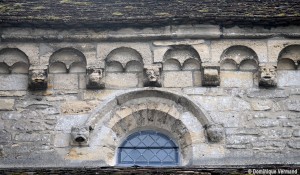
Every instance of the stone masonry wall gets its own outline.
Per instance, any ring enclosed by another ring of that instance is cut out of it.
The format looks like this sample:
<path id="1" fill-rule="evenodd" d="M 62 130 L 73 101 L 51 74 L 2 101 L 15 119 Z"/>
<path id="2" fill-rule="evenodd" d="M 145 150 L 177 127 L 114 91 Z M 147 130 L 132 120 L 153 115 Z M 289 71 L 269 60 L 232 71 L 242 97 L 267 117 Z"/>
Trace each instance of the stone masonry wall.
<path id="1" fill-rule="evenodd" d="M 0 168 L 13 167 L 117 166 L 116 160 L 117 148 L 126 137 L 137 129 L 148 128 L 165 132 L 175 139 L 182 150 L 181 154 L 180 165 L 229 165 L 262 164 L 299 164 L 300 146 L 300 38 L 278 37 L 287 34 L 283 29 L 252 29 L 258 31 L 246 34 L 247 29 L 234 28 L 221 30 L 218 26 L 186 26 L 181 30 L 177 30 L 169 37 L 169 32 L 152 29 L 153 35 L 146 36 L 147 32 L 133 29 L 127 33 L 123 31 L 115 31 L 115 38 L 103 37 L 93 38 L 97 33 L 90 31 L 80 38 L 81 31 L 64 31 L 61 36 L 57 35 L 50 36 L 51 30 L 32 31 L 28 34 L 29 29 L 6 29 L 2 31 L 0 46 Z M 94 126 L 90 133 L 88 146 L 72 146 L 71 127 Z M 40 90 L 27 88 L 31 81 L 29 74 L 33 70 L 46 70 L 47 87 Z M 89 81 L 88 69 L 101 70 L 100 86 L 94 89 L 86 88 Z M 219 125 L 223 131 L 218 141 L 211 141 L 207 127 L 210 125 Z M 267 65 L 275 66 L 275 72 L 268 74 L 273 83 L 263 83 L 262 69 Z M 158 74 L 158 80 L 151 84 L 145 71 L 154 69 Z M 144 124 L 138 123 L 143 111 L 147 113 Z M 165 114 L 170 123 L 157 124 Z M 153 96 L 151 89 L 163 93 Z M 129 97 L 121 95 L 129 92 L 134 94 Z M 292 32 L 299 35 L 299 27 Z M 274 37 L 266 36 L 274 33 L 279 35 Z M 175 130 L 175 121 L 180 121 Z M 134 113 L 140 111 L 139 117 Z M 67 35 L 71 38 L 63 40 Z M 181 99 L 189 99 L 182 103 Z M 151 114 L 157 117 L 151 119 Z M 45 39 L 40 39 L 43 34 Z M 135 36 L 132 40 L 129 36 Z M 195 109 L 190 107 L 196 105 Z"/>

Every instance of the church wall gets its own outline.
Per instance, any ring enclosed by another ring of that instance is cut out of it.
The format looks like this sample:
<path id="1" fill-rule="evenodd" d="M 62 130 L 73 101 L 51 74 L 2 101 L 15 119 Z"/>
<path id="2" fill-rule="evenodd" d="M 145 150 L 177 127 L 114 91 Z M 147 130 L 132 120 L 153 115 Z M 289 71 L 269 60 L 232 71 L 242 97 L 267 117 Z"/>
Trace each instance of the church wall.
<path id="1" fill-rule="evenodd" d="M 6 29 L 2 31 L 0 46 L 0 63 L 6 63 L 0 69 L 0 167 L 27 167 L 52 166 L 56 167 L 73 166 L 116 166 L 116 150 L 122 139 L 140 125 L 136 125 L 129 131 L 123 132 L 122 123 L 114 126 L 110 123 L 119 120 L 112 117 L 115 112 L 128 123 L 125 119 L 131 113 L 124 110 L 118 113 L 118 110 L 133 105 L 148 104 L 152 99 L 155 103 L 175 106 L 173 112 L 171 107 L 155 107 L 155 110 L 162 111 L 168 109 L 166 113 L 182 122 L 189 130 L 189 135 L 173 133 L 179 144 L 187 146 L 182 156 L 181 165 L 229 165 L 262 164 L 299 164 L 300 134 L 300 39 L 296 29 L 286 33 L 279 29 L 272 29 L 268 31 L 261 29 L 247 35 L 243 29 L 236 28 L 220 30 L 215 26 L 203 27 L 185 27 L 183 31 L 180 26 L 169 30 L 160 30 L 147 35 L 142 30 L 110 31 L 105 35 L 98 36 L 91 32 L 82 37 L 80 31 L 67 33 L 69 38 L 55 36 L 51 39 L 44 30 L 46 40 L 42 40 L 36 31 L 26 37 L 22 34 L 15 36 L 15 30 Z M 171 97 L 159 97 L 157 102 L 154 97 L 138 96 L 132 100 L 110 100 L 129 91 L 149 90 L 157 89 L 188 97 L 198 106 L 211 123 L 220 125 L 224 133 L 219 141 L 213 142 L 209 140 L 207 126 L 203 121 L 198 120 L 196 114 Z M 99 120 L 90 136 L 90 146 L 75 146 L 71 144 L 71 131 L 72 127 L 85 125 L 103 104 L 109 106 L 108 111 L 99 111 Z M 47 70 L 47 87 L 41 90 L 28 88 L 30 81 L 29 70 Z M 91 89 L 87 88 L 88 76 L 88 69 L 102 69 L 100 88 Z M 261 84 L 261 68 L 267 65 L 275 66 L 274 83 Z M 154 87 L 146 87 L 147 78 L 144 72 L 149 66 L 159 72 L 160 77 Z M 4 52 L 5 48 L 13 48 L 12 52 L 24 53 L 24 58 L 13 59 L 14 54 Z M 147 118 L 148 122 L 147 128 L 157 129 Z M 160 125 L 159 129 L 164 129 L 171 133 L 172 129 Z M 142 107 L 133 107 L 127 110 L 142 110 Z M 289 36 L 292 32 L 296 33 L 294 38 Z M 145 109 L 149 111 L 153 108 L 149 105 Z M 287 61 L 278 63 L 282 59 L 288 59 Z M 137 123 L 132 116 L 130 121 Z M 28 57 L 29 63 L 24 62 Z M 157 116 L 162 114 L 156 111 Z M 118 136 L 119 131 L 122 136 Z"/>

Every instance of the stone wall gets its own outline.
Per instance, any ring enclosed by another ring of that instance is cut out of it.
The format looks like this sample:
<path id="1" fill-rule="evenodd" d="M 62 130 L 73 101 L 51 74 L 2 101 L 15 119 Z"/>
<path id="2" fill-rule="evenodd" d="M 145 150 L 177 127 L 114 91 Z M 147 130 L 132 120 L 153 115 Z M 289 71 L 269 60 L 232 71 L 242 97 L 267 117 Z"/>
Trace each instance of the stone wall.
<path id="1" fill-rule="evenodd" d="M 128 135 L 138 130 L 149 129 L 160 131 L 174 139 L 180 148 L 180 166 L 221 165 L 277 164 L 298 164 L 300 144 L 300 49 L 299 28 L 289 28 L 289 33 L 284 29 L 255 29 L 247 34 L 248 29 L 232 28 L 228 29 L 217 26 L 177 26 L 176 31 L 156 29 L 140 30 L 135 29 L 115 31 L 114 35 L 100 31 L 64 31 L 59 35 L 50 35 L 56 30 L 6 29 L 1 32 L 0 58 L 0 167 L 58 167 L 91 166 L 117 166 L 117 148 Z M 73 140 L 72 128 L 88 128 L 84 145 Z M 294 32 L 294 38 L 281 36 L 288 36 Z"/>

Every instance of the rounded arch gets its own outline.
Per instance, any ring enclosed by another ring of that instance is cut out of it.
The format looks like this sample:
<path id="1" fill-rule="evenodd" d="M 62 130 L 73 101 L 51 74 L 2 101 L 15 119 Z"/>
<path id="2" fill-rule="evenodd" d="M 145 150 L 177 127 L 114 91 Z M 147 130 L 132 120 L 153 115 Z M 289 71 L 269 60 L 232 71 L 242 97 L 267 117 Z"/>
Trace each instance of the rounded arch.
<path id="1" fill-rule="evenodd" d="M 179 64 L 180 62 L 181 67 L 183 67 L 185 61 L 189 59 L 193 59 L 200 63 L 199 64 L 199 65 L 201 64 L 201 60 L 199 55 L 197 51 L 191 46 L 187 45 L 178 45 L 174 46 L 171 46 L 171 48 L 167 50 L 163 57 L 163 62 L 165 62 L 170 59 L 173 59 L 178 60 Z"/>
<path id="2" fill-rule="evenodd" d="M 214 123 L 210 116 L 195 102 L 187 96 L 183 94 L 175 93 L 171 91 L 163 90 L 156 88 L 140 88 L 142 89 L 134 90 L 129 90 L 123 93 L 116 94 L 112 97 L 107 100 L 100 105 L 96 107 L 90 116 L 86 123 L 86 125 L 93 127 L 94 127 L 95 123 L 97 123 L 99 119 L 110 111 L 114 111 L 112 110 L 117 106 L 123 105 L 124 104 L 132 100 L 144 98 L 152 98 L 150 97 L 165 99 L 173 102 L 185 108 L 185 110 L 191 112 L 198 120 L 201 124 L 205 127 Z"/>
<path id="3" fill-rule="evenodd" d="M 278 57 L 278 69 L 285 70 L 292 70 L 297 68 L 297 64 L 300 60 L 300 45 L 296 44 L 292 45 L 290 45 L 281 50 Z"/>
<path id="4" fill-rule="evenodd" d="M 107 56 L 105 60 L 106 64 L 110 63 L 111 62 L 119 62 L 121 64 L 123 68 L 125 68 L 127 63 L 131 61 L 137 61 L 143 64 L 143 59 L 140 53 L 134 49 L 127 47 L 120 47 L 111 51 Z"/>
<path id="5" fill-rule="evenodd" d="M 257 54 L 256 53 L 254 50 L 246 46 L 238 45 L 233 45 L 235 46 L 230 46 L 230 47 L 224 50 L 221 56 L 221 62 L 228 59 L 233 60 L 238 64 L 238 65 L 242 63 L 242 61 L 247 60 L 254 60 L 256 63 L 257 64 L 256 67 L 258 67 L 258 63 L 259 63 Z"/>
<path id="6" fill-rule="evenodd" d="M 86 58 L 82 52 L 76 49 L 72 48 L 63 48 L 56 51 L 50 56 L 49 63 L 49 67 L 54 66 L 55 66 L 54 64 L 58 62 L 61 63 L 65 64 L 65 67 L 69 70 L 72 64 L 75 63 L 79 63 L 83 66 L 86 67 L 87 63 Z M 52 73 L 51 70 L 50 73 Z M 80 72 L 82 71 L 81 69 Z"/>
<path id="7" fill-rule="evenodd" d="M 221 61 L 221 65 L 220 66 L 221 70 L 237 70 L 238 68 L 238 64 L 234 61 L 236 60 L 229 59 L 225 59 Z"/>
<path id="8" fill-rule="evenodd" d="M 17 48 L 5 48 L 1 50 L 0 51 L 0 63 L 3 63 L 3 65 L 7 65 L 9 69 L 9 72 L 16 73 L 28 73 L 30 63 L 28 57 L 24 52 Z M 7 70 L 4 71 L 7 72 Z M 4 67 L 6 66 L 1 66 Z"/>

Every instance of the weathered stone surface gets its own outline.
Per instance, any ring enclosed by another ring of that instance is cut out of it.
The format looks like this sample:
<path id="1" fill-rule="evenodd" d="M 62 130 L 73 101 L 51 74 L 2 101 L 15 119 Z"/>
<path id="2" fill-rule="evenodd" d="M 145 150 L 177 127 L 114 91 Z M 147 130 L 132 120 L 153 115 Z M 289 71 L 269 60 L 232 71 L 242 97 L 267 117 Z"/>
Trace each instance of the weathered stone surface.
<path id="1" fill-rule="evenodd" d="M 289 141 L 288 144 L 289 147 L 297 149 L 300 149 L 300 140 L 292 140 L 294 141 Z"/>
<path id="2" fill-rule="evenodd" d="M 134 87 L 138 87 L 139 83 L 139 75 L 135 73 L 107 73 L 105 78 L 106 80 L 106 87 L 109 88 L 123 88 Z"/>
<path id="3" fill-rule="evenodd" d="M 11 141 L 11 134 L 10 133 L 3 130 L 0 130 L 0 143 L 7 143 Z"/>
<path id="4" fill-rule="evenodd" d="M 271 100 L 252 100 L 251 103 L 252 109 L 255 111 L 267 111 L 272 109 L 273 103 Z"/>
<path id="5" fill-rule="evenodd" d="M 14 140 L 22 142 L 34 142 L 49 143 L 51 142 L 51 138 L 50 134 L 40 134 L 34 133 L 30 134 L 26 133 L 20 133 L 15 136 Z"/>
<path id="6" fill-rule="evenodd" d="M 294 70 L 282 70 L 278 71 L 278 87 L 295 87 L 300 86 L 300 80 L 299 82 L 300 76 L 300 71 Z"/>
<path id="7" fill-rule="evenodd" d="M 268 149 L 272 149 L 270 148 L 276 149 L 281 148 L 281 149 L 285 147 L 286 145 L 286 141 L 282 141 L 278 140 L 279 141 L 273 140 L 263 140 L 255 142 L 252 143 L 253 147 L 258 148 L 263 148 L 268 147 Z"/>
<path id="8" fill-rule="evenodd" d="M 79 83 L 78 76 L 77 74 L 56 74 L 52 75 L 54 76 L 53 88 L 59 90 L 75 90 L 79 88 L 78 83 Z"/>
<path id="9" fill-rule="evenodd" d="M 262 119 L 258 119 L 254 120 L 255 125 L 259 127 L 275 127 L 280 125 L 280 121 L 276 120 L 278 119 L 273 119 L 263 118 Z"/>
<path id="10" fill-rule="evenodd" d="M 293 111 L 300 112 L 300 99 L 290 99 L 292 100 L 287 100 L 285 104 L 286 105 L 288 110 Z"/>
<path id="11" fill-rule="evenodd" d="M 28 84 L 28 76 L 24 74 L 0 74 L 0 90 L 8 91 L 15 90 L 27 90 Z"/>
<path id="12" fill-rule="evenodd" d="M 0 91 L 0 96 L 3 97 L 19 97 L 24 96 L 28 93 L 25 91 Z"/>
<path id="13" fill-rule="evenodd" d="M 251 98 L 285 98 L 289 96 L 289 91 L 287 90 L 272 89 L 272 90 L 261 89 L 258 89 L 254 90 L 250 90 L 247 92 L 247 96 Z"/>
<path id="14" fill-rule="evenodd" d="M 14 99 L 0 99 L 0 112 L 1 110 L 4 111 L 10 111 L 14 109 L 14 105 L 15 101 Z"/>
<path id="15" fill-rule="evenodd" d="M 259 129 L 255 128 L 226 128 L 225 132 L 227 136 L 228 135 L 255 135 L 260 136 L 262 132 Z"/>
<path id="16" fill-rule="evenodd" d="M 191 95 L 200 95 L 217 96 L 221 96 L 225 94 L 223 93 L 225 93 L 223 88 L 215 87 L 208 88 L 206 87 L 186 87 L 188 88 L 183 88 L 183 92 L 186 94 Z"/>
<path id="17" fill-rule="evenodd" d="M 193 79 L 192 72 L 188 71 L 181 71 L 177 72 L 165 72 L 163 73 L 164 79 L 164 87 L 192 87 L 193 85 Z"/>
<path id="18" fill-rule="evenodd" d="M 300 137 L 300 129 L 297 129 L 293 131 L 292 135 L 295 137 Z"/>
<path id="19" fill-rule="evenodd" d="M 209 125 L 208 127 L 207 125 L 206 131 L 208 138 L 211 142 L 220 142 L 224 137 L 224 128 L 220 125 Z"/>
<path id="20" fill-rule="evenodd" d="M 281 139 L 281 138 L 285 139 L 293 137 L 292 136 L 292 130 L 288 128 L 274 128 L 270 129 L 264 128 L 265 129 L 261 129 L 262 133 L 263 136 L 260 138 L 271 139 Z"/>
<path id="21" fill-rule="evenodd" d="M 59 116 L 57 122 L 56 127 L 55 125 L 55 130 L 68 132 L 69 134 L 71 131 L 71 127 L 74 126 L 80 126 L 84 124 L 84 123 L 88 118 L 88 116 L 86 115 L 66 115 L 64 116 Z"/>
<path id="22" fill-rule="evenodd" d="M 226 144 L 245 144 L 255 142 L 258 138 L 257 136 L 249 135 L 230 135 L 226 137 Z"/>
<path id="23" fill-rule="evenodd" d="M 68 132 L 68 134 L 63 133 L 59 133 L 55 135 L 54 139 L 54 143 L 53 143 L 55 147 L 61 148 L 62 147 L 68 147 L 70 144 L 71 136 Z"/>
<path id="24" fill-rule="evenodd" d="M 234 112 L 211 112 L 210 114 L 213 120 L 213 121 L 217 122 L 221 124 L 225 127 L 239 127 L 246 126 L 246 123 L 244 119 L 243 120 L 243 115 L 238 114 L 240 113 Z"/>
<path id="25" fill-rule="evenodd" d="M 205 110 L 210 111 L 239 111 L 250 110 L 251 108 L 249 103 L 239 98 L 235 98 L 226 96 L 219 96 L 215 97 L 205 96 L 195 96 L 193 97 Z"/>
<path id="26" fill-rule="evenodd" d="M 88 112 L 96 106 L 93 106 L 84 101 L 67 101 L 61 104 L 61 112 L 65 114 L 73 114 L 86 113 Z"/>
<path id="27" fill-rule="evenodd" d="M 223 87 L 234 87 L 245 88 L 249 88 L 253 87 L 253 73 L 251 72 L 239 72 L 225 71 L 221 71 L 220 76 L 221 81 L 220 86 Z"/>

